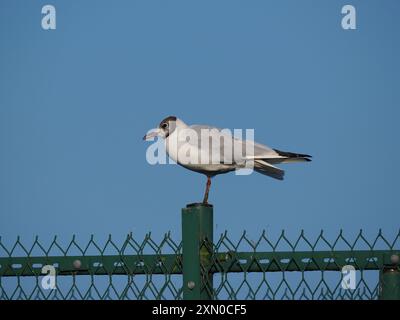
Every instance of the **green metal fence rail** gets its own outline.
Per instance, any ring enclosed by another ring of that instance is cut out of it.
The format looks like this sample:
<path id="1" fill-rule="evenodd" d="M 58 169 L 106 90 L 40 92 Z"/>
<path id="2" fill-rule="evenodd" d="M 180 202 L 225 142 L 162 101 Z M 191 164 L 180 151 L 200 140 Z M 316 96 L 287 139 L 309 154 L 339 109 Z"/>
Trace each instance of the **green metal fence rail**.
<path id="1" fill-rule="evenodd" d="M 120 246 L 110 236 L 102 246 L 92 236 L 85 246 L 79 245 L 75 237 L 66 244 L 55 237 L 46 247 L 37 237 L 29 247 L 23 244 L 20 238 L 9 247 L 0 237 L 0 300 L 11 299 L 400 299 L 400 272 L 399 265 L 400 231 L 390 240 L 386 239 L 381 231 L 372 239 L 367 239 L 362 231 L 350 242 L 341 231 L 334 240 L 328 240 L 322 231 L 312 242 L 303 230 L 295 240 L 290 240 L 283 231 L 277 239 L 273 240 L 264 232 L 256 238 L 243 233 L 237 241 L 233 241 L 225 231 L 215 242 L 213 236 L 213 207 L 204 205 L 190 205 L 182 210 L 182 241 L 176 243 L 168 232 L 160 242 L 155 242 L 150 233 L 141 241 L 136 241 L 130 233 Z M 345 290 L 342 286 L 342 267 L 350 265 L 355 269 L 355 288 Z M 47 265 L 54 266 L 56 285 L 54 289 L 48 289 L 42 285 L 48 275 L 42 273 L 42 268 Z"/>

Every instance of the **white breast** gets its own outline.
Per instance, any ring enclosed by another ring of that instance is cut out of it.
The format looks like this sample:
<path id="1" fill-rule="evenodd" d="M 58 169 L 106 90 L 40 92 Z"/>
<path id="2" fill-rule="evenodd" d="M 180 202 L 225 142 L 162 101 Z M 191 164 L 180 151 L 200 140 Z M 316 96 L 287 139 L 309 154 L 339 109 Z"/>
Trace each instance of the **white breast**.
<path id="1" fill-rule="evenodd" d="M 187 166 L 200 164 L 200 155 L 201 149 L 196 145 L 197 139 L 192 139 L 193 141 L 189 142 L 186 140 L 188 137 L 187 132 L 190 131 L 193 133 L 194 131 L 189 128 L 181 128 L 179 127 L 171 134 L 165 140 L 165 147 L 168 154 L 171 159 L 180 164 Z"/>

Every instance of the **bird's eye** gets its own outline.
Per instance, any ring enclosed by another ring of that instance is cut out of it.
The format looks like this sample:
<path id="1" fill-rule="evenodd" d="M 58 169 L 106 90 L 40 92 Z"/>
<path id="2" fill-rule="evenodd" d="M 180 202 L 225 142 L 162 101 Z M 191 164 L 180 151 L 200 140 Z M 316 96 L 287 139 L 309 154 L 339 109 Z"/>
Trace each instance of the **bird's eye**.
<path id="1" fill-rule="evenodd" d="M 166 129 L 167 127 L 168 129 L 168 123 L 163 123 L 162 126 L 162 128 Z"/>

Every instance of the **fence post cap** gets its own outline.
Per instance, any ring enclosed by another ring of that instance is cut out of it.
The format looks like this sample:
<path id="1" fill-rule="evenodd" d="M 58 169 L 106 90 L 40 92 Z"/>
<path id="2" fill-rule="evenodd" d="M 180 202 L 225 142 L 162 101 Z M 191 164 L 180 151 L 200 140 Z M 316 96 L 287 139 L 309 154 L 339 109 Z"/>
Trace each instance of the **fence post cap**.
<path id="1" fill-rule="evenodd" d="M 186 208 L 195 208 L 200 207 L 213 208 L 213 205 L 208 203 L 191 203 L 186 205 Z"/>

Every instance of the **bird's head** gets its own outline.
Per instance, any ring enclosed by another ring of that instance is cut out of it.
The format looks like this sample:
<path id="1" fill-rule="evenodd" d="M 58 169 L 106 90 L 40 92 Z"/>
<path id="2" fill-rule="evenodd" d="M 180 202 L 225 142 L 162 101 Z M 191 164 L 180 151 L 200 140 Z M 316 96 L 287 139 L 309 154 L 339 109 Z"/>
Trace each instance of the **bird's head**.
<path id="1" fill-rule="evenodd" d="M 170 116 L 162 120 L 157 128 L 153 129 L 147 134 L 143 137 L 143 140 L 149 140 L 158 136 L 159 137 L 166 138 L 176 129 L 177 123 L 180 120 L 176 117 L 174 116 Z"/>

